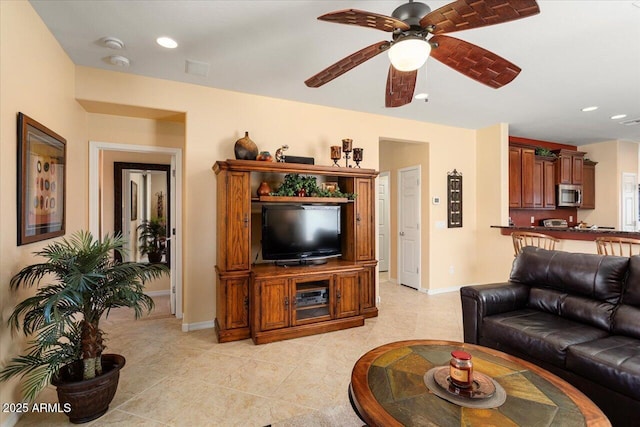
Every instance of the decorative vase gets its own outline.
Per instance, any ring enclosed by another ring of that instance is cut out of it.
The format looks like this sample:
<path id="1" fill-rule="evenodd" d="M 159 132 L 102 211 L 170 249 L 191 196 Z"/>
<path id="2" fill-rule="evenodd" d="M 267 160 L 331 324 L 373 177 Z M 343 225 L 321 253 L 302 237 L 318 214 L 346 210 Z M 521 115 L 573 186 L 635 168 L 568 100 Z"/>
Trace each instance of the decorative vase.
<path id="1" fill-rule="evenodd" d="M 262 181 L 260 185 L 257 190 L 257 195 L 260 196 L 267 196 L 271 193 L 271 189 L 269 185 L 266 181 Z"/>
<path id="2" fill-rule="evenodd" d="M 237 140 L 235 144 L 234 149 L 236 159 L 245 160 L 255 160 L 258 154 L 258 148 L 256 144 L 249 138 L 249 132 L 245 130 L 245 136 Z"/>
<path id="3" fill-rule="evenodd" d="M 269 151 L 261 151 L 258 155 L 256 159 L 256 160 L 261 161 L 272 161 L 272 156 Z"/>

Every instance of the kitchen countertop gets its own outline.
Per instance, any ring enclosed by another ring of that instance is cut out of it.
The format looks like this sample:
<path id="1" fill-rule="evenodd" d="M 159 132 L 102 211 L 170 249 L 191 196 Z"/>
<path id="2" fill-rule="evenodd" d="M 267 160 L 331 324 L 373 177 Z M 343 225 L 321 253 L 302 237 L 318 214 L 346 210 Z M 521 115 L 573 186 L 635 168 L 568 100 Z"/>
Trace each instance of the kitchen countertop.
<path id="1" fill-rule="evenodd" d="M 598 237 L 607 236 L 635 238 L 640 239 L 640 232 L 629 232 L 613 229 L 600 228 L 596 229 L 587 228 L 581 229 L 577 229 L 572 227 L 562 228 L 555 227 L 533 226 L 524 227 L 518 226 L 504 226 L 492 225 L 491 228 L 501 229 L 501 235 L 509 235 L 515 231 L 524 231 L 544 233 L 559 239 L 572 240 L 594 240 Z"/>

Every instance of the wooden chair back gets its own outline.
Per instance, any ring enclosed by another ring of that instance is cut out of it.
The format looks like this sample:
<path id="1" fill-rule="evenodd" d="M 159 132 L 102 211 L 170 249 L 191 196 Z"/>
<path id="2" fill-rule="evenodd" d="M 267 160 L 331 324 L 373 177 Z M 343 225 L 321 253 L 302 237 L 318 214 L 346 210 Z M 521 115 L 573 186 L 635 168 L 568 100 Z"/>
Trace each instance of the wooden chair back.
<path id="1" fill-rule="evenodd" d="M 640 254 L 640 240 L 638 239 L 615 237 L 600 237 L 595 240 L 596 242 L 598 254 L 607 255 L 627 256 L 638 255 Z"/>
<path id="2" fill-rule="evenodd" d="M 515 256 L 516 256 L 520 253 L 523 247 L 528 246 L 534 246 L 549 250 L 554 250 L 556 244 L 559 240 L 551 236 L 542 233 L 530 232 L 514 232 L 511 234 L 514 246 Z"/>

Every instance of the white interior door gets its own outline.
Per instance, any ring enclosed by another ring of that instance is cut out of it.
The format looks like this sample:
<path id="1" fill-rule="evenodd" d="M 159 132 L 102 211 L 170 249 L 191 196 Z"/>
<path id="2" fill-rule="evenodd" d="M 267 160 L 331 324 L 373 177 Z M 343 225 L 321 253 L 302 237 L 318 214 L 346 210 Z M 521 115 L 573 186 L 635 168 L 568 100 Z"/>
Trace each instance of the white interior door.
<path id="1" fill-rule="evenodd" d="M 420 235 L 420 166 L 416 166 L 399 170 L 399 195 L 398 218 L 398 228 L 399 232 L 398 241 L 398 251 L 399 255 L 398 266 L 399 283 L 416 289 L 420 289 L 420 250 L 421 246 Z"/>
<path id="2" fill-rule="evenodd" d="M 390 227 L 389 223 L 390 215 L 389 179 L 389 172 L 382 172 L 379 177 L 379 189 L 378 193 L 379 213 L 378 217 L 379 219 L 379 271 L 383 272 L 389 270 L 390 236 Z"/>
<path id="3" fill-rule="evenodd" d="M 622 173 L 622 216 L 621 220 L 622 224 L 622 231 L 627 231 L 631 232 L 636 231 L 638 199 L 637 186 L 637 176 L 633 173 Z"/>

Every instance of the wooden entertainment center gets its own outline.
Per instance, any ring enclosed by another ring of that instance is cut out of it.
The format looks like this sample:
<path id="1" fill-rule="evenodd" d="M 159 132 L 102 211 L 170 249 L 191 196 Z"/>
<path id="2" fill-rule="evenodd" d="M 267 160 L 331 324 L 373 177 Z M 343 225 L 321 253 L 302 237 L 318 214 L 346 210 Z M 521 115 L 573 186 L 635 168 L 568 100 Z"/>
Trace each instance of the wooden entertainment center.
<path id="1" fill-rule="evenodd" d="M 218 342 L 226 342 L 252 338 L 255 344 L 260 344 L 364 325 L 364 318 L 377 316 L 376 298 L 375 219 L 375 178 L 379 173 L 372 169 L 242 160 L 217 161 L 213 167 L 217 177 L 217 208 L 216 313 L 215 326 Z M 341 257 L 328 260 L 325 264 L 282 267 L 269 263 L 252 264 L 252 255 L 260 250 L 260 210 L 263 203 L 300 204 L 341 204 Z M 320 182 L 337 182 L 341 192 L 357 194 L 354 200 L 325 197 L 295 197 L 257 196 L 256 190 L 262 181 L 272 182 L 274 191 L 287 173 L 314 176 Z"/>

